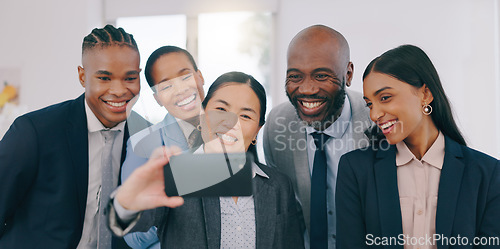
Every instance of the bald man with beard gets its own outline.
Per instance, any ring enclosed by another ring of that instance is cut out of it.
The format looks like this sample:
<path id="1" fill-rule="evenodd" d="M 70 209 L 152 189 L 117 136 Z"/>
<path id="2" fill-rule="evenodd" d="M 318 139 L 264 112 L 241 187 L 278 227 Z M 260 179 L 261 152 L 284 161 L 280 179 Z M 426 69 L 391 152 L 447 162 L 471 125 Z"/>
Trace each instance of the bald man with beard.
<path id="1" fill-rule="evenodd" d="M 283 103 L 274 108 L 269 115 L 264 131 L 264 149 L 267 164 L 280 170 L 289 176 L 293 183 L 297 198 L 301 204 L 306 227 L 305 238 L 306 248 L 335 248 L 336 234 L 335 190 L 337 170 L 340 157 L 345 153 L 369 145 L 369 139 L 365 133 L 372 125 L 369 116 L 369 111 L 360 93 L 347 90 L 353 77 L 354 67 L 350 59 L 349 45 L 343 35 L 331 28 L 323 25 L 314 25 L 301 31 L 293 38 L 288 47 L 286 81 L 285 87 L 289 102 Z M 322 142 L 317 145 L 315 139 Z"/>

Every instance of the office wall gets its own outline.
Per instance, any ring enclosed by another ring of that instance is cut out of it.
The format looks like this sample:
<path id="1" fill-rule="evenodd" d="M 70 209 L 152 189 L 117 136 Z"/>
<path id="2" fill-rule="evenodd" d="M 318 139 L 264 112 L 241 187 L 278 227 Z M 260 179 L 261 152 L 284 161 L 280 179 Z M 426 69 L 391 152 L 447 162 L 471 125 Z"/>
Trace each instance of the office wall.
<path id="1" fill-rule="evenodd" d="M 285 101 L 284 82 L 286 63 L 286 49 L 291 38 L 300 30 L 310 25 L 321 23 L 335 28 L 345 35 L 351 46 L 351 58 L 355 65 L 355 74 L 352 89 L 362 91 L 361 73 L 370 60 L 389 49 L 405 43 L 417 44 L 428 53 L 440 74 L 445 90 L 451 100 L 460 127 L 471 146 L 500 158 L 500 97 L 498 0 L 422 0 L 418 1 L 400 0 L 353 0 L 349 1 L 333 0 L 278 0 L 268 1 L 254 1 L 262 6 L 253 9 L 275 11 L 275 39 L 273 43 L 276 73 L 273 77 L 274 104 Z M 186 4 L 176 4 L 177 1 L 165 0 L 134 1 L 100 0 L 81 1 L 71 0 L 20 1 L 12 0 L 1 0 L 0 5 L 0 67 L 21 68 L 21 82 L 20 101 L 32 110 L 78 96 L 83 91 L 77 79 L 77 67 L 80 63 L 80 48 L 82 39 L 94 26 L 100 26 L 120 13 L 117 8 L 133 9 L 133 6 L 146 6 L 151 3 L 158 7 L 153 14 L 158 14 L 158 10 L 164 8 L 167 13 L 176 13 L 175 6 L 186 9 L 191 5 L 197 5 L 196 12 L 203 11 L 198 4 L 207 1 L 191 0 Z M 247 5 L 233 6 L 228 10 L 240 10 Z M 217 0 L 210 0 L 210 6 L 216 6 Z M 226 7 L 231 1 L 221 0 Z M 126 15 L 132 15 L 131 11 L 125 11 Z M 247 4 L 252 1 L 242 1 Z"/>
<path id="2" fill-rule="evenodd" d="M 16 0 L 1 0 L 0 5 L 0 67 L 19 68 L 21 72 L 20 103 L 26 106 L 29 111 L 78 96 L 84 91 L 77 78 L 77 66 L 81 64 L 81 45 L 84 36 L 89 33 L 92 27 L 101 25 L 102 9 L 99 1 L 53 0 L 36 1 Z"/>

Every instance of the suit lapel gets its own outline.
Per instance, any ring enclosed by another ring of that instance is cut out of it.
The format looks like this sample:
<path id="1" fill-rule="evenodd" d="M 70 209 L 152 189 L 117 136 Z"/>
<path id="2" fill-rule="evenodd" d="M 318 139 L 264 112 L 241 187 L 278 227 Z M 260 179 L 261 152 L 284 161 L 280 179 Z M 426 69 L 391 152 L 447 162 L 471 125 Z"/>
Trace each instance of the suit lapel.
<path id="1" fill-rule="evenodd" d="M 274 239 L 276 221 L 277 207 L 276 193 L 276 189 L 268 183 L 267 179 L 264 179 L 259 176 L 255 176 L 254 181 L 255 190 L 254 195 L 255 211 L 256 233 L 256 248 L 272 248 Z M 266 211 L 257 212 L 257 210 L 264 210 Z"/>
<path id="2" fill-rule="evenodd" d="M 118 176 L 118 186 L 121 185 L 121 174 L 123 162 L 125 161 L 127 145 L 127 143 L 129 136 L 129 132 L 128 123 L 126 123 L 124 130 L 124 134 L 122 146 L 120 164 L 120 168 Z"/>
<path id="3" fill-rule="evenodd" d="M 383 236 L 396 237 L 402 233 L 402 222 L 398 188 L 397 179 L 397 169 L 395 159 L 396 151 L 395 146 L 391 145 L 389 149 L 385 150 L 381 148 L 377 151 L 376 160 L 374 166 L 376 186 L 376 191 L 378 198 L 378 205 L 381 229 Z M 380 147 L 389 146 L 386 142 Z"/>
<path id="4" fill-rule="evenodd" d="M 172 115 L 168 114 L 167 114 L 164 120 L 165 125 L 161 130 L 162 134 L 162 138 L 165 145 L 170 146 L 174 145 L 180 147 L 182 151 L 189 149 L 189 147 L 183 132 L 181 128 L 179 123 L 177 121 Z"/>
<path id="5" fill-rule="evenodd" d="M 221 229 L 221 219 L 220 202 L 218 197 L 203 197 L 202 200 L 203 209 L 205 222 L 205 227 L 207 242 L 208 249 L 220 249 Z"/>
<path id="6" fill-rule="evenodd" d="M 436 215 L 436 233 L 441 234 L 445 237 L 450 237 L 452 229 L 461 183 L 464 170 L 464 163 L 461 158 L 463 157 L 461 149 L 459 144 L 447 137 L 445 137 L 445 155 L 439 183 L 437 208 Z"/>
<path id="7" fill-rule="evenodd" d="M 70 156 L 75 172 L 75 181 L 77 189 L 79 208 L 79 212 L 82 224 L 84 219 L 88 187 L 88 134 L 87 121 L 84 104 L 84 95 L 82 95 L 72 103 L 68 113 L 67 140 Z"/>
<path id="8" fill-rule="evenodd" d="M 310 221 L 310 203 L 311 181 L 311 176 L 309 164 L 308 159 L 307 146 L 306 142 L 307 140 L 307 136 L 305 132 L 305 127 L 302 121 L 297 120 L 297 122 L 294 122 L 290 130 L 297 131 L 297 132 L 290 132 L 291 141 L 295 141 L 295 144 L 298 148 L 300 144 L 300 146 L 304 146 L 305 149 L 299 148 L 294 149 L 296 150 L 289 150 L 293 153 L 294 173 L 287 175 L 295 175 L 297 184 L 296 192 L 298 193 L 298 196 L 301 203 L 304 218 L 307 230 L 309 231 Z M 299 141 L 304 141 L 304 145 L 298 142 Z"/>

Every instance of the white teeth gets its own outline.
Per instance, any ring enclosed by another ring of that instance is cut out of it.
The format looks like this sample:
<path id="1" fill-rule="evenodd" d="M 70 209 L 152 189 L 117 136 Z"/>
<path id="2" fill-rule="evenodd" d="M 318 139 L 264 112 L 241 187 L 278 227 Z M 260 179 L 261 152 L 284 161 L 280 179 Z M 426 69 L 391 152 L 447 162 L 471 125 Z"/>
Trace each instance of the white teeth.
<path id="1" fill-rule="evenodd" d="M 184 99 L 176 103 L 176 105 L 180 107 L 188 104 L 195 100 L 196 94 L 195 94 L 191 95 L 191 96 Z"/>
<path id="2" fill-rule="evenodd" d="M 384 124 L 380 126 L 380 128 L 385 129 L 386 129 L 395 124 L 397 121 L 393 120 L 395 121 L 392 121 L 385 123 Z"/>
<path id="3" fill-rule="evenodd" d="M 321 102 L 302 102 L 302 105 L 305 107 L 310 109 L 315 108 L 321 105 L 324 102 L 319 101 Z"/>
<path id="4" fill-rule="evenodd" d="M 220 137 L 223 140 L 229 142 L 236 142 L 238 139 L 234 137 L 224 134 L 216 133 L 216 135 Z"/>
<path id="5" fill-rule="evenodd" d="M 114 102 L 106 101 L 106 103 L 112 106 L 116 107 L 120 107 L 126 104 L 126 101 L 120 102 Z"/>

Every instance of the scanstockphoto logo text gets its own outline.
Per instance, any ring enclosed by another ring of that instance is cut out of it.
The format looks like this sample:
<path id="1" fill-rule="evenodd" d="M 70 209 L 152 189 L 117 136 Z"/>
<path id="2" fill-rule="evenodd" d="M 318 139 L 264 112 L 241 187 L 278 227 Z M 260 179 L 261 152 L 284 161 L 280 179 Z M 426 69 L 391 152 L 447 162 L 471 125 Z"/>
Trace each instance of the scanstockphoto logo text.
<path id="1" fill-rule="evenodd" d="M 308 146 L 306 134 L 306 127 L 310 126 L 315 127 L 305 121 L 294 121 L 286 122 L 284 117 L 280 117 L 274 120 L 276 126 L 273 131 L 275 135 L 272 139 L 274 140 L 275 147 L 274 149 L 278 151 L 283 151 L 287 150 L 292 151 L 303 151 L 307 150 Z M 331 149 L 335 151 L 344 149 L 365 148 L 369 148 L 370 145 L 375 148 L 382 150 L 386 150 L 390 148 L 390 145 L 372 136 L 366 139 L 359 139 L 349 138 L 335 141 Z M 343 122 L 335 124 L 333 133 L 342 133 L 346 130 L 354 134 L 364 134 L 367 128 L 371 127 L 374 123 L 359 121 L 343 121 Z"/>
<path id="2" fill-rule="evenodd" d="M 376 246 L 390 246 L 394 245 L 405 246 L 419 246 L 432 245 L 455 246 L 500 246 L 500 237 L 477 237 L 471 238 L 459 235 L 451 237 L 444 236 L 443 234 L 434 234 L 431 236 L 427 235 L 424 237 L 414 237 L 404 234 L 400 234 L 396 237 L 378 237 L 371 234 L 367 234 L 365 240 L 366 238 L 366 245 L 371 246 L 375 245 Z"/>

